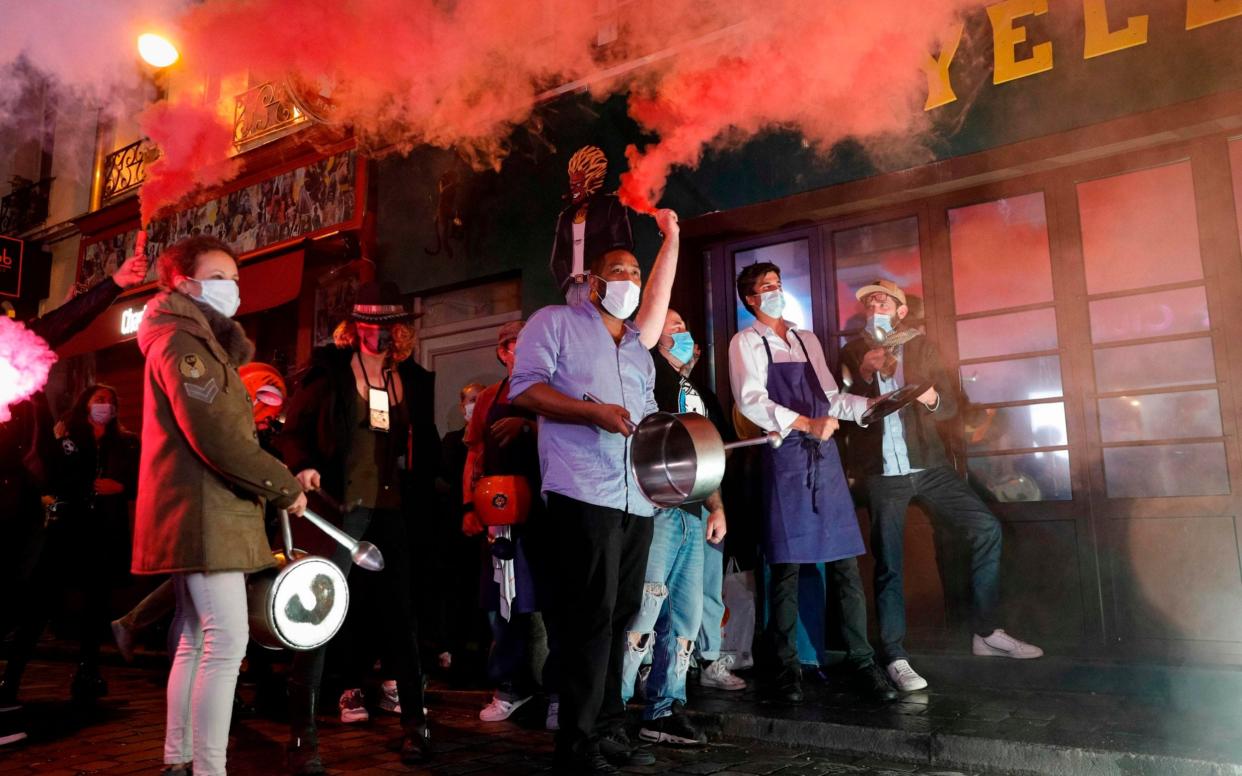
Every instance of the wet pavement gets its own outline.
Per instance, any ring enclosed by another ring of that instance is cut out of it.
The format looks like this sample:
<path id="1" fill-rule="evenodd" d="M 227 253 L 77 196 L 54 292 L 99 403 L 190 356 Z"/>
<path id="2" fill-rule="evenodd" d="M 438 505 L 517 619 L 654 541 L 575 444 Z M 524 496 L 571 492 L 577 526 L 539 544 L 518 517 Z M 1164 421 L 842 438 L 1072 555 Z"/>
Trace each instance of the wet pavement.
<path id="1" fill-rule="evenodd" d="M 71 664 L 39 661 L 30 665 L 23 691 L 30 737 L 25 743 L 0 749 L 0 775 L 64 776 L 157 774 L 161 767 L 165 677 L 158 669 L 104 666 L 110 692 L 92 711 L 77 710 L 67 701 Z M 481 723 L 476 714 L 488 697 L 482 692 L 433 692 L 429 693 L 437 755 L 428 767 L 408 768 L 400 763 L 396 751 L 400 730 L 395 716 L 376 714 L 368 724 L 346 726 L 326 719 L 321 727 L 323 757 L 333 773 L 384 775 L 406 772 L 452 776 L 456 774 L 528 774 L 546 772 L 551 766 L 552 735 L 529 727 L 541 721 L 542 709 L 533 708 L 517 722 Z M 823 774 L 853 774 L 857 776 L 895 776 L 902 774 L 953 776 L 985 772 L 926 767 L 862 756 L 836 756 L 806 747 L 792 747 L 728 738 L 707 747 L 691 749 L 655 748 L 658 758 L 656 765 L 627 769 L 628 773 L 730 776 L 769 774 L 784 776 L 819 776 Z M 271 776 L 282 772 L 285 729 L 281 723 L 255 716 L 240 717 L 232 727 L 229 773 L 234 776 Z"/>

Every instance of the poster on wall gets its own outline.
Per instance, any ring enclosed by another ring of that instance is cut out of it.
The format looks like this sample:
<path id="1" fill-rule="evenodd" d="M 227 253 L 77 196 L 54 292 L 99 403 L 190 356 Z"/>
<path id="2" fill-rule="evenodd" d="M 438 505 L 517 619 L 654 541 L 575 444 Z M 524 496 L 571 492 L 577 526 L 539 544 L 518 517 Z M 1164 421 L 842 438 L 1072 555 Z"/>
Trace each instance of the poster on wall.
<path id="1" fill-rule="evenodd" d="M 218 237 L 230 245 L 242 256 L 261 250 L 266 250 L 355 223 L 360 215 L 357 151 L 349 149 L 239 188 L 221 196 L 155 220 L 149 225 L 146 253 L 152 265 L 147 281 L 155 281 L 155 261 L 164 249 L 187 237 L 202 235 Z M 138 230 L 130 228 L 84 244 L 79 264 L 78 287 L 86 288 L 111 275 L 132 251 Z"/>

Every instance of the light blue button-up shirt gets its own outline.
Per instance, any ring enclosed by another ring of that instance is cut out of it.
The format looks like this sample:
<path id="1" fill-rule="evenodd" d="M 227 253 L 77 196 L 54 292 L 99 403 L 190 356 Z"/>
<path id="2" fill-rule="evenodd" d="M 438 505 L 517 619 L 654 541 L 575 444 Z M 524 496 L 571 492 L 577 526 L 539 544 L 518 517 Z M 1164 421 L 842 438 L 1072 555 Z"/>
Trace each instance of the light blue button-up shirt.
<path id="1" fill-rule="evenodd" d="M 641 343 L 637 329 L 627 321 L 621 343 L 615 343 L 595 305 L 587 302 L 572 306 L 554 306 L 541 309 L 530 318 L 518 337 L 509 394 L 512 400 L 537 383 L 543 383 L 576 400 L 589 392 L 604 402 L 625 406 L 635 424 L 658 409 L 653 394 L 655 371 L 650 353 Z M 587 424 L 539 417 L 538 445 L 544 493 L 553 492 L 590 504 L 627 511 L 633 515 L 653 516 L 655 507 L 642 495 L 630 472 L 628 438 Z"/>
<path id="2" fill-rule="evenodd" d="M 908 450 L 904 434 L 904 424 L 901 418 L 903 410 L 887 415 L 883 420 L 884 425 L 882 449 L 883 461 L 883 474 L 887 476 L 908 474 L 920 470 L 911 468 L 908 456 Z M 897 353 L 897 368 L 892 378 L 886 378 L 877 371 L 876 376 L 881 394 L 896 390 L 904 385 L 904 367 L 902 354 L 899 349 Z"/>

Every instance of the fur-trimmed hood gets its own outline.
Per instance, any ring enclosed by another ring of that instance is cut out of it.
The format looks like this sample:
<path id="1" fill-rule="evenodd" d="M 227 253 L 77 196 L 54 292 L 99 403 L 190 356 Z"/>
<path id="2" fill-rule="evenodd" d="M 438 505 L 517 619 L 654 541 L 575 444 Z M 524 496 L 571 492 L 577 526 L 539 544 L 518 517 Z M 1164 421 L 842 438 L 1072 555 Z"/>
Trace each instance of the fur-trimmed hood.
<path id="1" fill-rule="evenodd" d="M 155 339 L 181 329 L 205 341 L 214 340 L 228 356 L 233 366 L 238 367 L 251 361 L 256 349 L 238 322 L 221 314 L 212 308 L 176 291 L 164 291 L 152 298 L 148 303 L 138 333 L 138 345 L 145 357 Z"/>

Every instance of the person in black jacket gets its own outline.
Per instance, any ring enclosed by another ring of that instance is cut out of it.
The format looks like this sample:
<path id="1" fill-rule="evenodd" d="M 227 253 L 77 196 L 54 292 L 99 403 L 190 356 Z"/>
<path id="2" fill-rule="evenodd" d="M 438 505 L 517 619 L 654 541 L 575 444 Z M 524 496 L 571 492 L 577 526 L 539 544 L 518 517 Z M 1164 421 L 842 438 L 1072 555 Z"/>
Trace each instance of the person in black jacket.
<path id="1" fill-rule="evenodd" d="M 6 590 L 21 589 L 37 562 L 42 535 L 42 497 L 50 480 L 47 463 L 54 455 L 53 421 L 45 396 L 40 393 L 11 408 L 12 419 L 0 424 L 0 584 Z M 54 310 L 25 324 L 54 350 L 62 346 L 99 316 L 126 289 L 142 283 L 148 273 L 148 262 L 144 254 L 145 232 L 139 232 L 134 254 L 124 261 L 113 275 Z M 0 685 L 0 747 L 23 740 L 27 736 L 14 716 L 20 710 L 14 689 Z M 0 637 L 12 627 L 17 610 L 16 599 L 10 596 L 0 606 Z"/>
<path id="2" fill-rule="evenodd" d="M 686 701 L 686 675 L 701 628 L 704 599 L 705 543 L 720 544 L 727 530 L 723 503 L 718 490 L 702 501 L 655 511 L 653 535 L 648 553 L 641 609 L 627 628 L 621 688 L 625 702 L 633 695 L 641 664 L 650 652 L 653 662 L 644 686 L 646 703 L 639 735 L 645 741 L 678 745 L 702 745 L 707 737 L 680 709 Z M 666 314 L 664 331 L 652 353 L 655 372 L 654 396 L 660 412 L 700 414 L 709 418 L 723 436 L 727 431 L 717 398 L 705 387 L 697 385 L 688 377 L 695 360 L 695 344 L 681 316 L 671 308 Z"/>
<path id="3" fill-rule="evenodd" d="M 383 600 L 383 615 L 375 618 L 380 631 L 381 658 L 386 670 L 395 674 L 404 738 L 401 749 L 401 761 L 414 764 L 430 757 L 430 738 L 424 712 L 423 685 L 411 584 L 411 563 L 408 534 L 410 520 L 431 519 L 413 510 L 434 508 L 432 485 L 439 464 L 440 442 L 434 423 L 434 377 L 411 358 L 414 345 L 411 313 L 404 306 L 396 284 L 371 282 L 360 287 L 350 320 L 338 327 L 335 346 L 318 349 L 289 405 L 284 429 L 273 444 L 307 491 L 321 490 L 344 507 L 343 528 L 352 535 L 375 543 L 385 555 L 384 570 L 354 572 L 374 596 L 360 596 L 353 604 L 363 606 Z M 296 654 L 289 681 L 291 737 L 288 768 L 295 774 L 324 774 L 319 756 L 315 710 L 323 669 L 325 647 Z M 366 714 L 360 689 L 348 689 L 340 701 L 343 717 L 359 718 Z M 348 575 L 351 564 L 347 551 L 336 549 L 332 558 Z"/>
<path id="4" fill-rule="evenodd" d="M 634 244 L 627 209 L 615 195 L 599 193 L 607 168 L 607 160 L 602 150 L 594 146 L 584 146 L 571 157 L 568 166 L 571 203 L 558 216 L 550 268 L 558 287 L 565 295 L 567 305 L 573 305 L 588 299 L 590 294 L 589 267 L 591 258 L 613 250 L 633 251 Z"/>
<path id="5" fill-rule="evenodd" d="M 872 552 L 875 557 L 875 595 L 883 651 L 890 679 L 902 692 L 925 688 L 928 684 L 911 666 L 903 642 L 906 628 L 902 570 L 905 516 L 909 502 L 916 498 L 929 507 L 933 518 L 960 528 L 971 549 L 973 650 L 974 655 L 1032 659 L 1043 655 L 1039 648 L 1016 639 L 998 627 L 999 577 L 1002 538 L 999 521 L 952 467 L 935 424 L 955 417 L 958 409 L 954 387 L 936 347 L 920 329 L 902 324 L 910 312 L 904 291 L 890 280 L 878 280 L 856 292 L 869 316 L 863 334 L 847 343 L 842 355 L 843 371 L 853 377 L 849 392 L 874 398 L 901 387 L 930 381 L 933 385 L 911 405 L 868 426 L 849 429 L 848 466 L 852 478 L 865 485 L 871 514 Z"/>

